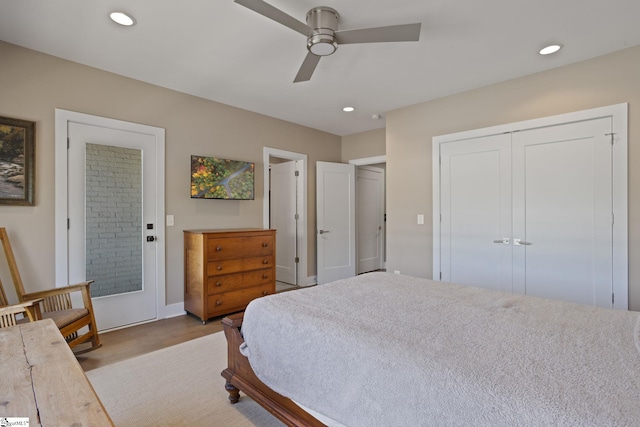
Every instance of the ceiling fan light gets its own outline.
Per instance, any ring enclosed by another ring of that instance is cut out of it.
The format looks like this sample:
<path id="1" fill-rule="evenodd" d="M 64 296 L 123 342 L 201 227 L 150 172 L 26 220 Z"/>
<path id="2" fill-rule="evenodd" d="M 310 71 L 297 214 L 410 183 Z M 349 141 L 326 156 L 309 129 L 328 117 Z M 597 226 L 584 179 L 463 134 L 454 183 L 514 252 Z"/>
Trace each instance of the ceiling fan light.
<path id="1" fill-rule="evenodd" d="M 321 56 L 326 56 L 330 55 L 334 53 L 337 47 L 336 43 L 319 42 L 314 44 L 309 47 L 309 49 L 314 55 Z"/>
<path id="2" fill-rule="evenodd" d="M 310 52 L 317 56 L 327 56 L 333 54 L 336 50 L 338 45 L 333 34 L 316 33 L 308 37 L 307 43 L 307 47 Z"/>

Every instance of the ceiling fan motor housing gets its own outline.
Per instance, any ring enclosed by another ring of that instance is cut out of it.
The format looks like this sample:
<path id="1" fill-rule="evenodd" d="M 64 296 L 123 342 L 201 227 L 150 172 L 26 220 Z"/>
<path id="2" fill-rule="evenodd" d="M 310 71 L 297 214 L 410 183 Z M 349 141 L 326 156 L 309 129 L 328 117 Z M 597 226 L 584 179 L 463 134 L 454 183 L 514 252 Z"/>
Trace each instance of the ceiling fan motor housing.
<path id="1" fill-rule="evenodd" d="M 339 19 L 339 15 L 337 11 L 331 8 L 322 6 L 311 9 L 307 14 L 306 19 L 307 25 L 315 30 L 307 39 L 307 47 L 310 52 L 318 56 L 325 56 L 333 54 L 338 46 L 335 35 L 337 28 Z"/>

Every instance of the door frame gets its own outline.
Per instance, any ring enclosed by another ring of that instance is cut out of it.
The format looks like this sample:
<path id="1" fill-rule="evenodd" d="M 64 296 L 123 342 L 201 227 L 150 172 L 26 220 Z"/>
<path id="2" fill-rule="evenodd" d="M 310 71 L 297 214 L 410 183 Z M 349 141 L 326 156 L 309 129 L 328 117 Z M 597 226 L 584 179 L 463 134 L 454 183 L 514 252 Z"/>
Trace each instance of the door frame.
<path id="1" fill-rule="evenodd" d="M 270 220 L 270 211 L 269 206 L 270 200 L 269 191 L 270 185 L 269 162 L 270 157 L 274 157 L 289 160 L 296 161 L 296 169 L 299 173 L 301 181 L 297 188 L 297 208 L 299 219 L 297 222 L 297 241 L 299 262 L 298 265 L 297 286 L 309 286 L 315 284 L 315 277 L 309 277 L 307 267 L 308 263 L 307 234 L 307 181 L 307 169 L 308 159 L 306 154 L 297 153 L 268 147 L 263 147 L 263 169 L 264 177 L 263 182 L 264 186 L 263 209 L 263 228 L 269 228 Z"/>
<path id="2" fill-rule="evenodd" d="M 616 297 L 612 308 L 628 310 L 628 168 L 627 163 L 628 141 L 628 103 L 623 103 L 614 105 L 507 124 L 432 137 L 433 223 L 433 280 L 441 280 L 440 258 L 440 144 L 455 141 L 513 132 L 607 117 L 611 118 L 614 130 L 612 159 L 613 165 L 613 198 L 612 205 L 614 218 L 612 218 L 613 244 L 613 251 L 612 255 L 613 263 L 613 291 Z"/>
<path id="3" fill-rule="evenodd" d="M 157 190 L 155 207 L 157 218 L 156 236 L 161 243 L 156 246 L 156 307 L 157 319 L 167 317 L 173 314 L 166 311 L 165 263 L 165 228 L 164 224 L 165 210 L 165 129 L 129 122 L 55 108 L 55 251 L 55 287 L 63 287 L 68 285 L 68 237 L 67 233 L 68 187 L 68 160 L 67 156 L 68 138 L 68 122 L 74 122 L 94 126 L 155 135 L 156 141 L 156 182 Z"/>

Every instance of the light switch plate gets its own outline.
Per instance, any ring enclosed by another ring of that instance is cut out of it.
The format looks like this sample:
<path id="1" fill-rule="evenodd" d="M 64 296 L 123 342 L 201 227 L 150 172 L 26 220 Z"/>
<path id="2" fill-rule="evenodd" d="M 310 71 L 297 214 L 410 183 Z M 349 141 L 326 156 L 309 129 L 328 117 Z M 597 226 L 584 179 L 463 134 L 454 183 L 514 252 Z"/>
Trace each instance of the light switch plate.
<path id="1" fill-rule="evenodd" d="M 174 215 L 167 215 L 166 218 L 166 225 L 169 226 L 175 226 Z"/>
<path id="2" fill-rule="evenodd" d="M 424 214 L 418 214 L 417 217 L 417 224 L 420 225 L 424 225 Z"/>

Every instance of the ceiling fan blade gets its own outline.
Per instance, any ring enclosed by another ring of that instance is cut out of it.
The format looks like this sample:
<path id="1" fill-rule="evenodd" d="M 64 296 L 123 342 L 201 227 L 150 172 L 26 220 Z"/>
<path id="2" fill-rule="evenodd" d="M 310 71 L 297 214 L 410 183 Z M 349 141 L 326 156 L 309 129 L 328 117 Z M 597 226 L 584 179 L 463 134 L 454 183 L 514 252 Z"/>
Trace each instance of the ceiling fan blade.
<path id="1" fill-rule="evenodd" d="M 264 16 L 290 28 L 306 36 L 310 35 L 314 30 L 304 23 L 296 19 L 271 5 L 261 0 L 235 0 L 233 1 Z"/>
<path id="2" fill-rule="evenodd" d="M 372 43 L 385 42 L 418 41 L 420 36 L 421 23 L 410 24 L 369 28 L 363 29 L 339 31 L 335 32 L 338 44 Z"/>
<path id="3" fill-rule="evenodd" d="M 294 80 L 294 83 L 311 80 L 310 79 L 315 69 L 321 58 L 321 57 L 308 52 Z"/>

